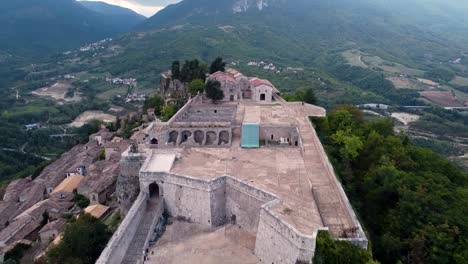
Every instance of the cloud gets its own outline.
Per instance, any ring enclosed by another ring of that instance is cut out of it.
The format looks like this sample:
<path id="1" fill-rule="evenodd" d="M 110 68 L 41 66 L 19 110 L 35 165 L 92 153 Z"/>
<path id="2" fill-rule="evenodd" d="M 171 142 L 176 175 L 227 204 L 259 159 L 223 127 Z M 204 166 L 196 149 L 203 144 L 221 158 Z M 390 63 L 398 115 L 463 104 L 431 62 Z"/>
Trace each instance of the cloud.
<path id="1" fill-rule="evenodd" d="M 98 0 L 109 4 L 121 6 L 132 10 L 144 16 L 149 17 L 153 15 L 162 9 L 169 4 L 179 2 L 179 0 L 123 0 Z M 83 1 L 93 1 L 91 0 L 80 0 Z"/>

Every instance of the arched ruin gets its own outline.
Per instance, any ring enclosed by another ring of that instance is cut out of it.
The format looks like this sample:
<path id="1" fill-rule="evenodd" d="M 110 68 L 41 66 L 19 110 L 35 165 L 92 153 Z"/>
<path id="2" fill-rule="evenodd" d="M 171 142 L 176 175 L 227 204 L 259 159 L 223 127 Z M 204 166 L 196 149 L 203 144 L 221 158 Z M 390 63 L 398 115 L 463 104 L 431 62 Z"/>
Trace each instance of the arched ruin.
<path id="1" fill-rule="evenodd" d="M 199 130 L 198 130 L 194 132 L 194 138 L 195 142 L 201 145 L 203 144 L 204 136 L 204 132 Z"/>
<path id="2" fill-rule="evenodd" d="M 218 145 L 227 144 L 229 144 L 230 140 L 230 137 L 228 131 L 221 131 L 219 135 L 219 140 Z"/>

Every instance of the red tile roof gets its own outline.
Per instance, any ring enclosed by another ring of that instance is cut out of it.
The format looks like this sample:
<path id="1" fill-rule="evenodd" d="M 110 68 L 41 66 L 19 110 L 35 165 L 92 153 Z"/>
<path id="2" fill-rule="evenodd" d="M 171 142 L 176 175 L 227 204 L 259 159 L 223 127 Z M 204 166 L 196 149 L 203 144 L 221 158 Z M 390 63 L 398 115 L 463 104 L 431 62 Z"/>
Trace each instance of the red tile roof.
<path id="1" fill-rule="evenodd" d="M 225 82 L 227 81 L 231 82 L 235 82 L 235 78 L 230 74 L 224 72 L 218 71 L 214 73 L 210 76 L 210 79 L 215 79 L 221 82 Z"/>
<path id="2" fill-rule="evenodd" d="M 268 81 L 268 80 L 256 78 L 252 78 L 250 81 L 250 82 L 253 87 L 257 87 L 263 85 L 269 86 L 273 88 L 275 87 Z"/>

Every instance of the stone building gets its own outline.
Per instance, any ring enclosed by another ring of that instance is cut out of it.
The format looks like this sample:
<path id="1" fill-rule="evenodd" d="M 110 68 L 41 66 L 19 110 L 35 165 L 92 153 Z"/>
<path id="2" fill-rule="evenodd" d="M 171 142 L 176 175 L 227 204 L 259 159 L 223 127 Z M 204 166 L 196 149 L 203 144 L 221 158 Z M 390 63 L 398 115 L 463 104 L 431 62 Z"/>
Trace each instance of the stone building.
<path id="1" fill-rule="evenodd" d="M 39 232 L 40 239 L 42 243 L 46 244 L 52 241 L 56 238 L 58 237 L 61 232 L 63 227 L 65 224 L 65 220 L 61 219 L 56 219 L 58 220 L 51 221 L 46 224 Z"/>
<path id="2" fill-rule="evenodd" d="M 252 98 L 238 97 L 236 103 L 229 100 L 219 104 L 206 103 L 197 96 L 191 99 L 172 119 L 165 123 L 155 122 L 142 131 L 145 144 L 135 145 L 122 154 L 117 190 L 121 209 L 126 215 L 118 229 L 96 263 L 163 263 L 169 260 L 176 262 L 200 257 L 197 252 L 203 252 L 203 259 L 214 259 L 220 262 L 241 262 L 246 259 L 255 263 L 308 263 L 314 255 L 316 238 L 318 230 L 328 230 L 334 239 L 347 240 L 361 247 L 367 247 L 367 238 L 337 178 L 314 129 L 309 120 L 309 116 L 325 116 L 325 109 L 302 103 L 288 103 L 278 96 L 275 88 L 268 82 L 255 80 L 250 82 L 265 98 L 258 101 L 254 89 Z M 189 235 L 183 239 L 173 239 L 189 232 L 177 228 L 180 222 L 190 227 L 186 230 L 202 228 L 203 232 Z M 165 215 L 173 217 L 177 223 L 162 229 Z M 244 141 L 259 142 L 248 146 L 243 145 Z M 180 248 L 190 248 L 190 250 L 176 251 Z M 213 237 L 219 238 L 214 246 Z M 247 127 L 255 128 L 246 132 Z M 166 246 L 164 250 L 157 249 Z"/>
<path id="3" fill-rule="evenodd" d="M 274 101 L 273 94 L 279 94 L 279 92 L 274 85 L 267 80 L 254 77 L 250 78 L 245 76 L 237 70 L 227 67 L 225 72 L 218 71 L 209 76 L 210 79 L 219 81 L 225 96 L 223 101 L 239 101 L 245 99 L 250 99 L 257 102 L 266 103 L 270 103 Z"/>

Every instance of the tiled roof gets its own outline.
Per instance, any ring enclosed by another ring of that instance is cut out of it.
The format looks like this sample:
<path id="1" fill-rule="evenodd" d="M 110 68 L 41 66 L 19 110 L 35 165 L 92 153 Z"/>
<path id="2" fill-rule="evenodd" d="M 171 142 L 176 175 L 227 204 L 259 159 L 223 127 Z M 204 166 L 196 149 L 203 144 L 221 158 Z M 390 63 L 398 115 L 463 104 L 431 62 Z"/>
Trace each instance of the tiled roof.
<path id="1" fill-rule="evenodd" d="M 63 192 L 69 192 L 69 193 L 73 192 L 73 190 L 77 189 L 80 183 L 84 178 L 84 176 L 80 175 L 74 175 L 76 176 L 69 177 L 63 180 L 52 192 L 52 193 Z"/>
<path id="2" fill-rule="evenodd" d="M 250 83 L 251 83 L 253 87 L 257 87 L 262 85 L 266 85 L 272 87 L 272 88 L 274 87 L 268 80 L 257 78 L 252 78 L 251 80 L 250 78 Z"/>
<path id="3" fill-rule="evenodd" d="M 224 82 L 228 81 L 230 82 L 234 82 L 236 81 L 232 75 L 224 72 L 219 71 L 214 73 L 210 76 L 210 79 L 215 79 L 219 81 Z"/>
<path id="4" fill-rule="evenodd" d="M 109 210 L 109 207 L 99 204 L 94 204 L 96 205 L 91 205 L 84 209 L 84 212 L 91 215 L 92 216 L 99 219 L 100 218 Z"/>

